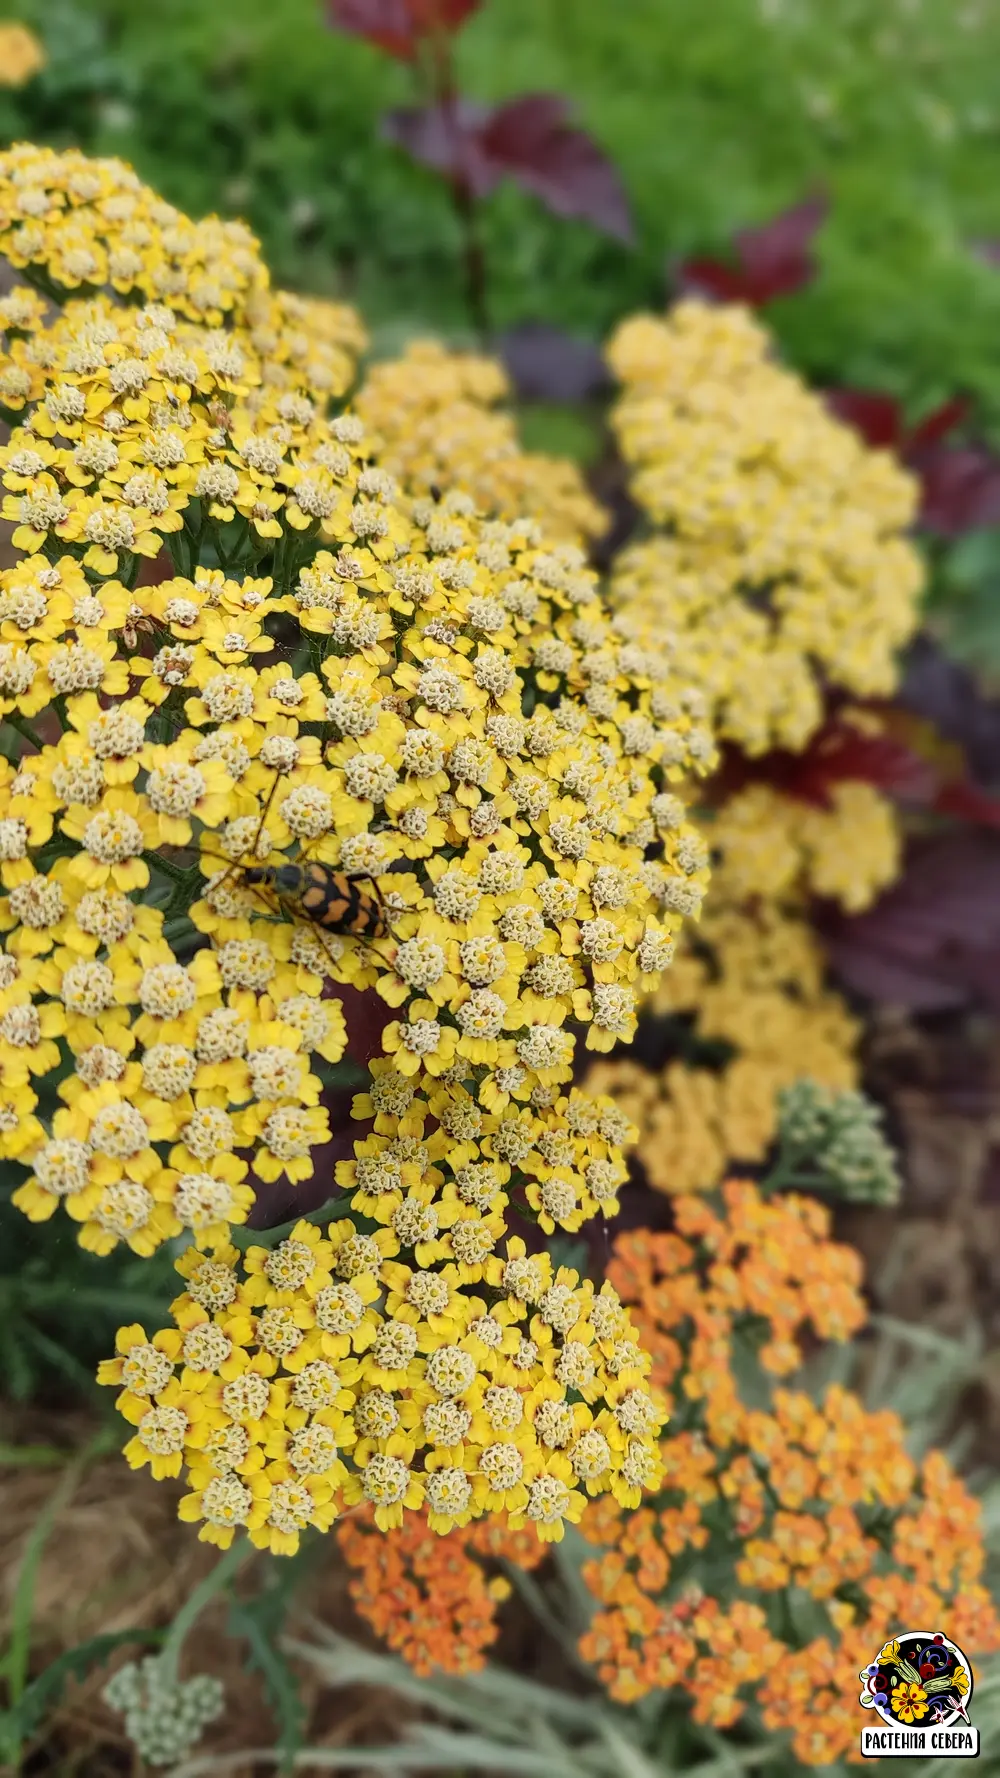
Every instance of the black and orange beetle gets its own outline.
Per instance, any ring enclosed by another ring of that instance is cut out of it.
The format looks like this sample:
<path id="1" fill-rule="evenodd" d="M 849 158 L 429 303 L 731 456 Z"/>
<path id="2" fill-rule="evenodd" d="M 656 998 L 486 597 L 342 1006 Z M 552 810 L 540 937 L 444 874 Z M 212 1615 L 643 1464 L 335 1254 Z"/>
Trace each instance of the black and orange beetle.
<path id="1" fill-rule="evenodd" d="M 289 862 L 278 866 L 240 867 L 241 880 L 248 885 L 267 888 L 294 914 L 328 932 L 376 941 L 388 935 L 390 930 L 380 897 L 361 886 L 372 879 L 354 876 L 319 862 Z"/>

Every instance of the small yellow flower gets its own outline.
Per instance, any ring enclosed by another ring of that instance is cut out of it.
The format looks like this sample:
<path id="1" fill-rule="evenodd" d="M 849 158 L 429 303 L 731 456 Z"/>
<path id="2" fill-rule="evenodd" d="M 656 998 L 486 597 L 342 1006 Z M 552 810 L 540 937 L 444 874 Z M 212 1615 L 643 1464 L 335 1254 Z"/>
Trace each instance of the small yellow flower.
<path id="1" fill-rule="evenodd" d="M 157 845 L 158 827 L 156 817 L 144 801 L 128 788 L 108 788 L 95 808 L 73 805 L 61 819 L 60 828 L 68 837 L 80 841 L 80 849 L 70 861 L 70 873 L 86 890 L 111 885 L 123 891 L 146 887 L 149 881 L 149 867 L 142 854 Z"/>
<path id="2" fill-rule="evenodd" d="M 136 1468 L 148 1463 L 155 1479 L 180 1475 L 185 1450 L 202 1446 L 219 1418 L 218 1411 L 201 1395 L 182 1390 L 178 1382 L 173 1378 L 152 1402 L 128 1393 L 119 1404 L 119 1410 L 136 1429 L 136 1434 L 125 1447 L 124 1453 L 130 1466 Z"/>

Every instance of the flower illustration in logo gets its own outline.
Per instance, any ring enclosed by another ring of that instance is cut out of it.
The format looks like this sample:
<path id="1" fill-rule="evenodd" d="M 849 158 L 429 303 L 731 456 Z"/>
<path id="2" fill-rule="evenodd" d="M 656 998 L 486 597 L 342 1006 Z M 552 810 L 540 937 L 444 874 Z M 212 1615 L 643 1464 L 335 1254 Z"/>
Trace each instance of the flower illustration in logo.
<path id="1" fill-rule="evenodd" d="M 859 1700 L 866 1709 L 873 1709 L 889 1726 L 917 1727 L 924 1724 L 944 1727 L 959 1720 L 969 1725 L 968 1705 L 972 1690 L 972 1671 L 962 1649 L 941 1632 L 904 1632 L 886 1641 L 875 1660 L 859 1673 L 863 1689 Z"/>
<path id="2" fill-rule="evenodd" d="M 889 1707 L 893 1716 L 898 1720 L 908 1725 L 920 1721 L 928 1712 L 928 1694 L 920 1684 L 903 1680 L 895 1682 L 889 1700 Z"/>

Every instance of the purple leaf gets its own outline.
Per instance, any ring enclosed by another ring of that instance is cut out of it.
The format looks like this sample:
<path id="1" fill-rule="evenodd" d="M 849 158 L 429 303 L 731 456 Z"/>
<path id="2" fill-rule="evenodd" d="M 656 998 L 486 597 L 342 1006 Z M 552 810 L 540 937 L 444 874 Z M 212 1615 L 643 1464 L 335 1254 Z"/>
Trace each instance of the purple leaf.
<path id="1" fill-rule="evenodd" d="M 529 94 L 489 110 L 464 99 L 419 110 L 392 111 L 383 121 L 383 133 L 418 161 L 438 171 L 479 199 L 489 194 L 504 177 L 510 177 L 539 197 L 554 214 L 580 219 L 625 242 L 632 241 L 632 225 L 624 189 L 614 166 L 590 136 L 568 121 L 565 101 L 555 95 Z"/>
<path id="2" fill-rule="evenodd" d="M 955 536 L 1000 521 L 1000 461 L 987 447 L 978 445 L 958 446 L 937 443 L 929 448 L 905 454 L 905 459 L 920 479 L 923 493 L 920 521 L 926 528 L 944 536 Z"/>
<path id="3" fill-rule="evenodd" d="M 972 251 L 984 262 L 995 267 L 1000 265 L 1000 241 L 994 240 L 984 240 L 971 243 Z"/>
<path id="4" fill-rule="evenodd" d="M 448 178 L 451 182 L 463 184 L 476 196 L 485 196 L 498 181 L 483 152 L 479 131 L 489 115 L 487 108 L 467 100 L 457 100 L 451 105 L 396 109 L 384 115 L 381 126 L 383 137 L 409 154 L 411 158 Z"/>
<path id="5" fill-rule="evenodd" d="M 421 39 L 442 32 L 453 34 L 479 7 L 483 0 L 326 0 L 327 15 L 333 28 L 364 38 L 399 60 L 414 60 Z"/>
<path id="6" fill-rule="evenodd" d="M 565 100 L 553 94 L 528 94 L 498 106 L 482 134 L 483 148 L 498 173 L 511 176 L 541 199 L 557 215 L 581 220 L 628 244 L 634 239 L 632 221 L 622 181 L 612 162 L 588 133 L 569 122 Z"/>
<path id="7" fill-rule="evenodd" d="M 502 334 L 497 342 L 500 354 L 518 394 L 522 399 L 569 403 L 582 402 L 600 394 L 607 386 L 610 377 L 598 346 L 547 323 L 529 321 L 518 325 Z"/>
<path id="8" fill-rule="evenodd" d="M 908 711 L 929 722 L 948 740 L 962 749 L 974 777 L 982 784 L 1000 783 L 1000 701 L 985 698 L 969 671 L 950 660 L 938 644 L 927 635 L 919 635 L 908 650 L 898 702 Z"/>
<path id="9" fill-rule="evenodd" d="M 853 919 L 832 915 L 825 924 L 832 962 L 846 984 L 862 995 L 924 1012 L 976 1002 L 1000 1011 L 1000 844 L 987 833 L 949 833 L 912 849 L 903 876 L 869 912 Z"/>
<path id="10" fill-rule="evenodd" d="M 948 442 L 947 435 L 966 417 L 969 403 L 959 396 L 941 404 L 912 429 L 907 428 L 900 405 L 893 397 L 870 391 L 838 389 L 827 392 L 828 405 L 842 419 L 855 427 L 872 447 L 894 449 L 920 481 L 922 497 L 919 523 L 926 529 L 950 537 L 1000 521 L 1000 460 L 985 445 Z"/>

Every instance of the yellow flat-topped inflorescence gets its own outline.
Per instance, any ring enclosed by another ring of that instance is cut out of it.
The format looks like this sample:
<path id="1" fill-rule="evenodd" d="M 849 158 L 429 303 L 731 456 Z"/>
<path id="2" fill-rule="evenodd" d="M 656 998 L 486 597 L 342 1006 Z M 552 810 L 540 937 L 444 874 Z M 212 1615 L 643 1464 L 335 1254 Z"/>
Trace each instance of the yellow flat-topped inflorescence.
<path id="1" fill-rule="evenodd" d="M 449 349 L 431 338 L 411 342 L 399 358 L 372 365 L 357 394 L 356 409 L 376 439 L 380 460 L 416 492 L 440 486 L 468 492 L 480 507 L 509 517 L 532 516 L 542 522 L 546 535 L 553 540 L 582 543 L 603 533 L 608 516 L 588 491 L 578 467 L 567 459 L 521 449 L 513 416 L 500 405 L 511 396 L 507 376 L 497 360 Z"/>
<path id="2" fill-rule="evenodd" d="M 706 848 L 668 786 L 712 765 L 714 746 L 691 701 L 666 688 L 663 652 L 622 636 L 576 543 L 549 542 L 534 518 L 446 486 L 413 488 L 378 458 L 360 415 L 338 408 L 364 335 L 350 312 L 273 293 L 254 241 L 238 224 L 188 222 L 118 163 L 20 146 L 0 156 L 0 246 L 25 279 L 1 300 L 0 404 L 12 428 L 0 465 L 18 564 L 0 575 L 0 711 L 19 738 L 18 756 L 0 766 L 0 1151 L 24 1170 L 13 1201 L 36 1222 L 67 1210 L 89 1250 L 146 1253 L 183 1234 L 189 1285 L 172 1331 L 125 1330 L 106 1380 L 122 1383 L 132 1459 L 192 1477 L 187 1507 L 218 1541 L 241 1525 L 282 1551 L 348 1500 L 367 1498 L 386 1524 L 426 1497 L 435 1527 L 499 1510 L 554 1537 L 583 1504 L 577 1484 L 631 1496 L 655 1468 L 655 1419 L 640 1355 L 616 1306 L 508 1239 L 506 1207 L 517 1193 L 544 1235 L 616 1208 L 628 1124 L 610 1103 L 571 1088 L 577 1041 L 600 1053 L 633 1035 L 638 999 L 657 985 L 685 916 L 698 913 L 708 876 Z M 268 1259 L 237 1265 L 229 1241 L 265 1186 L 294 1186 L 323 1169 L 352 1219 L 336 1221 L 328 1242 L 307 1223 Z M 325 1090 L 349 1037 L 337 986 L 368 992 L 385 1028 L 357 1114 L 371 1127 L 333 1171 Z M 494 1425 L 491 1390 L 513 1400 Z"/>
<path id="3" fill-rule="evenodd" d="M 768 332 L 742 308 L 683 301 L 666 316 L 637 315 L 621 324 L 608 346 L 608 360 L 623 389 L 612 418 L 620 449 L 630 471 L 630 491 L 653 531 L 621 553 L 613 578 L 613 594 L 640 635 L 645 627 L 673 632 L 675 669 L 683 683 L 702 687 L 720 736 L 754 756 L 776 746 L 800 750 L 821 722 L 825 686 L 863 697 L 885 696 L 895 685 L 895 653 L 915 629 L 923 576 L 919 555 L 903 534 L 915 514 L 917 484 L 889 453 L 869 449 L 794 373 L 772 360 Z"/>

